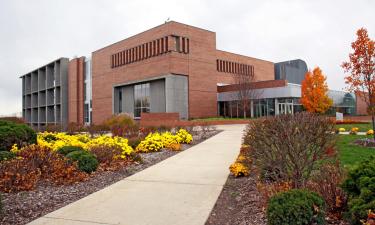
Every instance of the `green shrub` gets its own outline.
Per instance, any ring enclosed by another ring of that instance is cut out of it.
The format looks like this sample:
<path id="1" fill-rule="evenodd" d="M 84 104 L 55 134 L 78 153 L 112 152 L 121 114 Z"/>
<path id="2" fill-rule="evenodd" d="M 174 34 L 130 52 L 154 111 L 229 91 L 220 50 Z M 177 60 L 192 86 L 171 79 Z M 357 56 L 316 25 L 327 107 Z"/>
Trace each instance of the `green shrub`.
<path id="1" fill-rule="evenodd" d="M 272 181 L 283 182 L 287 182 L 292 181 L 293 188 L 303 188 L 311 178 L 311 173 L 318 169 L 322 161 L 333 157 L 325 152 L 329 149 L 333 149 L 336 138 L 335 134 L 331 132 L 335 126 L 327 117 L 321 116 L 311 113 L 304 112 L 294 114 L 282 115 L 262 120 L 252 120 L 247 127 L 244 138 L 244 144 L 249 145 L 253 150 L 251 154 L 255 164 L 261 170 L 263 177 Z"/>
<path id="2" fill-rule="evenodd" d="M 15 153 L 7 151 L 0 151 L 0 162 L 3 161 L 12 159 L 16 157 Z"/>
<path id="3" fill-rule="evenodd" d="M 64 146 L 60 148 L 57 151 L 58 153 L 63 155 L 65 156 L 72 152 L 79 151 L 83 151 L 85 150 L 81 147 L 75 146 Z"/>
<path id="4" fill-rule="evenodd" d="M 347 193 L 349 198 L 348 203 L 348 207 L 347 218 L 354 224 L 361 224 L 360 220 L 365 220 L 367 217 L 367 211 L 370 209 L 375 210 L 375 157 L 372 156 L 368 159 L 359 163 L 354 167 L 349 170 L 347 179 L 344 182 L 342 186 Z"/>
<path id="5" fill-rule="evenodd" d="M 313 192 L 307 190 L 301 189 L 294 189 L 289 191 L 277 194 L 270 199 L 267 210 L 267 217 L 269 225 L 300 225 L 321 224 L 325 224 L 324 216 L 325 218 L 325 203 L 323 199 L 317 194 Z"/>
<path id="6" fill-rule="evenodd" d="M 66 155 L 66 157 L 74 161 L 77 161 L 77 163 L 79 170 L 89 173 L 90 173 L 96 170 L 98 166 L 98 161 L 94 155 L 90 153 L 83 151 L 73 151 Z"/>
<path id="7" fill-rule="evenodd" d="M 37 135 L 35 131 L 33 130 L 28 126 L 24 124 L 18 124 L 10 121 L 6 121 L 0 120 L 0 151 L 9 151 L 15 143 L 16 144 L 20 147 L 23 146 L 30 144 L 35 144 L 37 140 Z"/>

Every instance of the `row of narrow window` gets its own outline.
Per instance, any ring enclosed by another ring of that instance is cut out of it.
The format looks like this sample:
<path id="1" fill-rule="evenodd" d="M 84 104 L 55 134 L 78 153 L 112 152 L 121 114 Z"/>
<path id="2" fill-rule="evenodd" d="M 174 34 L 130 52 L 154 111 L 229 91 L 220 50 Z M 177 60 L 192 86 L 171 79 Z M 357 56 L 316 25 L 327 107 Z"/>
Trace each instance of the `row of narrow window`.
<path id="1" fill-rule="evenodd" d="M 189 38 L 178 36 L 172 36 L 174 39 L 174 43 L 173 50 L 178 52 L 188 54 L 189 52 L 190 45 L 189 40 Z"/>
<path id="2" fill-rule="evenodd" d="M 164 54 L 170 51 L 176 51 L 182 53 L 189 54 L 189 39 L 185 37 L 176 36 L 165 36 L 167 37 L 160 38 L 137 46 L 129 49 L 124 50 L 120 52 L 116 53 L 111 56 L 111 67 L 113 68 L 121 66 L 146 59 Z M 172 46 L 170 46 L 169 41 L 169 37 L 172 37 Z"/>
<path id="3" fill-rule="evenodd" d="M 221 72 L 237 74 L 249 75 L 253 75 L 254 73 L 254 67 L 251 65 L 244 64 L 240 63 L 218 59 L 216 60 L 217 64 L 217 71 Z"/>
<path id="4" fill-rule="evenodd" d="M 138 46 L 128 49 L 122 51 L 112 55 L 111 58 L 111 62 L 112 68 L 124 65 L 142 60 L 163 54 L 169 51 L 168 40 L 168 36 L 166 37 L 160 38 L 147 43 L 142 44 Z"/>

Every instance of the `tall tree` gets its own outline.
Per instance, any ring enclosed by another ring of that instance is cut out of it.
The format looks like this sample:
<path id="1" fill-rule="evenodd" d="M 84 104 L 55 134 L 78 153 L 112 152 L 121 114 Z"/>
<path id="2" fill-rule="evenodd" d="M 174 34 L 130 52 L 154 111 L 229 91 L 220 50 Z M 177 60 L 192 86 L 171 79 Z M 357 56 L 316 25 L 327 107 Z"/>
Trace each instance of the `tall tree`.
<path id="1" fill-rule="evenodd" d="M 233 76 L 234 83 L 237 87 L 237 91 L 235 92 L 235 96 L 238 100 L 238 104 L 239 104 L 243 111 L 243 117 L 245 118 L 248 116 L 246 112 L 250 109 L 251 105 L 251 101 L 258 98 L 259 95 L 261 95 L 261 90 L 256 90 L 254 84 L 255 80 L 255 76 L 254 71 L 252 68 L 248 73 L 234 73 Z"/>
<path id="2" fill-rule="evenodd" d="M 367 106 L 367 112 L 371 115 L 372 119 L 372 125 L 374 130 L 375 126 L 375 53 L 374 40 L 370 39 L 367 31 L 365 28 L 361 28 L 356 32 L 357 38 L 351 45 L 353 52 L 349 54 L 349 61 L 345 62 L 341 65 L 345 72 L 350 74 L 345 76 L 345 83 L 348 84 L 348 91 L 354 91 L 358 96 L 364 100 Z M 375 133 L 374 138 L 375 140 Z"/>
<path id="3" fill-rule="evenodd" d="M 317 67 L 312 71 L 314 72 L 309 71 L 306 73 L 305 78 L 302 82 L 301 93 L 301 103 L 307 111 L 315 113 L 325 113 L 329 108 L 333 102 L 327 95 L 328 90 L 328 86 L 326 82 L 326 78 L 323 74 L 321 68 Z"/>

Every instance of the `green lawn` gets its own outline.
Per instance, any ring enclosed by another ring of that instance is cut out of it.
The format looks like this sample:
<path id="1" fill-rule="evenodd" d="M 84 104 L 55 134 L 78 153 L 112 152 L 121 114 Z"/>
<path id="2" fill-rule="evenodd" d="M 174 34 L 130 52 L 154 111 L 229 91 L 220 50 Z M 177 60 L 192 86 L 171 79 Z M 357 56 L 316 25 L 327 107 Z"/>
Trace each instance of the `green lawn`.
<path id="1" fill-rule="evenodd" d="M 358 127 L 360 132 L 366 132 L 371 129 L 372 129 L 372 127 L 371 123 L 366 123 L 368 124 L 341 124 L 335 125 L 337 129 L 340 128 L 345 128 L 346 131 L 350 131 L 352 127 Z"/>
<path id="2" fill-rule="evenodd" d="M 354 165 L 354 164 L 363 160 L 366 159 L 372 155 L 375 156 L 375 148 L 372 148 L 364 147 L 353 144 L 354 140 L 369 137 L 371 138 L 371 136 L 355 135 L 338 135 L 339 137 L 338 138 L 337 145 L 341 162 L 342 162 L 345 167 L 350 167 Z"/>

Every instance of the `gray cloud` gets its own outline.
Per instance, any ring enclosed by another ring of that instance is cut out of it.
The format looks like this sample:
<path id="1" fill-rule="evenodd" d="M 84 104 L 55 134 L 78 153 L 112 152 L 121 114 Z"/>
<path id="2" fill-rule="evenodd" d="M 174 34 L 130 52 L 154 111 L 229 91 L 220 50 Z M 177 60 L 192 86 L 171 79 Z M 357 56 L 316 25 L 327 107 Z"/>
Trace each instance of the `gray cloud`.
<path id="1" fill-rule="evenodd" d="M 161 0 L 155 1 L 87 0 L 83 1 L 71 0 L 32 0 L 0 0 L 0 115 L 21 111 L 21 81 L 18 77 L 61 56 L 68 57 L 88 55 L 95 50 L 162 23 L 169 17 L 173 20 L 215 31 L 217 36 L 217 48 L 276 62 L 298 58 L 305 60 L 310 68 L 320 66 L 328 78 L 328 83 L 331 89 L 342 90 L 345 86 L 343 79 L 343 72 L 339 65 L 347 58 L 350 51 L 350 44 L 355 38 L 355 31 L 361 27 L 367 27 L 371 37 L 375 37 L 375 1 L 370 0 L 344 1 L 306 1 L 288 0 L 280 1 L 272 0 L 230 1 L 208 0 L 173 1 Z"/>

